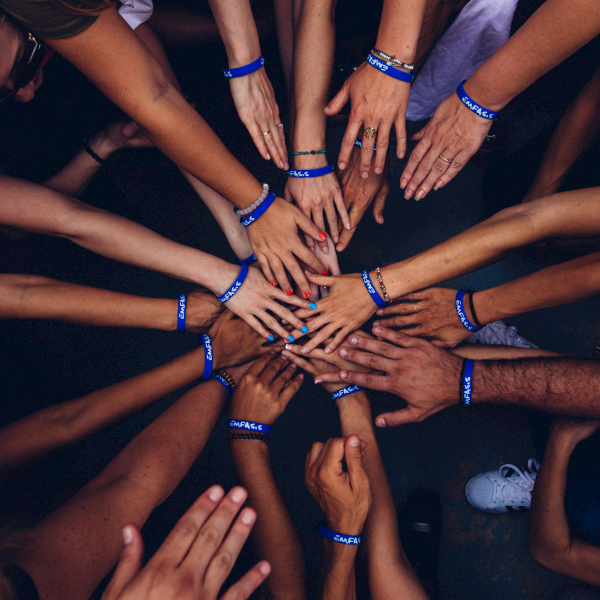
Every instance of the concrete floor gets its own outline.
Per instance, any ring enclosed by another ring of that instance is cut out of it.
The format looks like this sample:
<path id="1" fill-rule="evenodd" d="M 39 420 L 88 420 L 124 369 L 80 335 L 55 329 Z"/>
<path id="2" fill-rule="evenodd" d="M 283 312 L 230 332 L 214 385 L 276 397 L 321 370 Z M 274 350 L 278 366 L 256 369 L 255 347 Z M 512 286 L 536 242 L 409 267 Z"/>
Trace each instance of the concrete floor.
<path id="1" fill-rule="evenodd" d="M 504 407 L 477 406 L 469 410 L 449 409 L 422 423 L 379 431 L 378 437 L 390 483 L 398 505 L 413 488 L 423 486 L 438 490 L 444 505 L 444 525 L 440 558 L 443 598 L 469 600 L 496 598 L 545 599 L 566 579 L 533 564 L 526 547 L 528 514 L 492 515 L 474 510 L 465 499 L 464 486 L 472 475 L 508 463 L 524 466 L 535 453 L 525 412 Z M 549 94 L 556 80 L 571 76 L 582 84 L 593 63 L 585 53 L 561 71 L 541 81 L 504 111 L 500 122 L 504 152 L 473 159 L 449 186 L 418 203 L 404 200 L 397 185 L 402 166 L 393 160 L 384 226 L 377 226 L 368 212 L 351 244 L 340 260 L 343 272 L 353 272 L 408 257 L 443 240 L 504 207 L 519 202 L 529 184 L 553 126 L 574 93 Z M 53 322 L 9 321 L 0 323 L 3 409 L 0 426 L 47 404 L 76 397 L 157 366 L 196 346 L 196 338 L 155 331 L 89 328 Z M 45 87 L 31 106 L 20 106 L 3 115 L 0 163 L 9 173 L 39 179 L 60 167 L 85 135 L 93 134 L 115 111 L 102 97 L 58 58 L 48 69 Z M 175 240 L 232 259 L 221 232 L 176 169 L 155 150 L 124 151 L 114 157 L 87 194 L 87 200 L 125 215 Z M 0 514 L 21 524 L 31 524 L 65 500 L 95 474 L 150 420 L 181 394 L 182 390 L 134 419 L 107 430 L 9 476 L 0 485 Z M 324 392 L 307 381 L 279 420 L 271 441 L 274 469 L 305 546 L 310 597 L 314 597 L 321 559 L 321 542 L 313 529 L 321 514 L 303 484 L 304 458 L 312 443 L 340 433 L 336 411 Z M 3 244 L 5 259 L 21 272 L 28 264 L 30 272 L 84 284 L 155 297 L 173 297 L 192 290 L 195 286 L 104 259 L 62 240 L 29 235 Z M 281 193 L 285 178 L 259 157 L 235 114 L 226 83 L 215 70 L 225 59 L 221 47 L 211 47 L 204 63 L 196 52 L 171 52 L 174 65 L 201 112 L 238 157 L 259 177 Z M 563 308 L 539 311 L 513 319 L 522 334 L 543 348 L 588 355 L 600 337 L 600 299 Z M 223 436 L 225 416 L 201 456 L 176 492 L 151 516 L 143 532 L 149 553 L 154 551 L 179 516 L 200 492 L 216 481 L 229 488 L 236 481 Z M 492 266 L 444 284 L 450 287 L 486 288 L 588 251 L 597 251 L 597 244 L 563 247 L 550 242 L 544 250 L 526 248 Z M 372 393 L 374 414 L 399 405 L 401 401 L 387 394 Z M 273 39 L 262 42 L 273 82 L 279 76 Z M 332 129 L 328 141 L 331 159 L 335 158 L 342 129 Z M 590 185 L 585 161 L 572 185 Z M 534 99 L 541 108 L 533 118 L 527 108 Z M 240 562 L 239 570 L 254 559 L 249 551 Z"/>

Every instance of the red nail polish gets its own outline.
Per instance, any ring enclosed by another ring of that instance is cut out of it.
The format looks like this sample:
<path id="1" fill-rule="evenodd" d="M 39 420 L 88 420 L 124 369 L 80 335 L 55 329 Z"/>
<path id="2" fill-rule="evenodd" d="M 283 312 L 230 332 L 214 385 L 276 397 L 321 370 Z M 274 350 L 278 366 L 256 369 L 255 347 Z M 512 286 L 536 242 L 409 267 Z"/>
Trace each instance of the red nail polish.
<path id="1" fill-rule="evenodd" d="M 291 289 L 287 289 L 285 293 L 288 295 L 292 295 L 292 293 L 293 293 Z"/>
<path id="2" fill-rule="evenodd" d="M 304 294 L 305 298 L 309 298 L 311 294 L 310 291 L 305 291 Z"/>
<path id="3" fill-rule="evenodd" d="M 276 286 L 278 285 L 276 281 L 273 281 L 271 282 L 274 287 L 278 287 Z"/>
<path id="4" fill-rule="evenodd" d="M 323 270 L 325 271 L 322 271 L 322 275 L 325 276 L 327 276 L 328 273 L 327 270 Z"/>
<path id="5" fill-rule="evenodd" d="M 328 238 L 327 237 L 325 233 L 323 232 L 319 232 L 319 238 L 324 241 Z"/>

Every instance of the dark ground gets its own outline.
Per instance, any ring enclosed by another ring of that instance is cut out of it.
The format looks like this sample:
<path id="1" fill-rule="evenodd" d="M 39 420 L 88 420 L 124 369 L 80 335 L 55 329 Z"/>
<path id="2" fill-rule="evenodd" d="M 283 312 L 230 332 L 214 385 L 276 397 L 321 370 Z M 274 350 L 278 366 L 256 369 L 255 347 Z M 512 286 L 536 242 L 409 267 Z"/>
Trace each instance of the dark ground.
<path id="1" fill-rule="evenodd" d="M 452 408 L 421 423 L 379 431 L 379 441 L 393 493 L 399 503 L 413 489 L 422 485 L 439 491 L 445 507 L 441 555 L 441 580 L 445 598 L 471 600 L 495 598 L 546 599 L 565 579 L 533 564 L 526 547 L 528 514 L 491 515 L 473 509 L 464 498 L 464 486 L 471 476 L 507 462 L 522 465 L 535 453 L 525 412 L 504 407 L 476 406 L 467 412 Z M 347 251 L 340 256 L 342 272 L 352 272 L 406 258 L 443 240 L 503 208 L 520 201 L 531 182 L 556 122 L 597 64 L 598 40 L 532 86 L 503 111 L 498 122 L 499 149 L 492 156 L 476 156 L 449 186 L 418 203 L 404 200 L 397 184 L 403 166 L 393 159 L 384 226 L 377 226 L 368 212 Z M 54 322 L 6 321 L 1 324 L 1 426 L 42 407 L 91 392 L 164 363 L 195 346 L 196 338 L 156 331 L 93 328 Z M 59 169 L 78 148 L 83 137 L 93 134 L 119 112 L 58 56 L 46 68 L 46 82 L 31 104 L 15 106 L 1 114 L 0 163 L 7 173 L 39 181 Z M 233 256 L 215 222 L 173 165 L 156 150 L 126 150 L 114 155 L 86 193 L 85 200 L 129 217 L 173 239 L 232 260 Z M 4 478 L 0 486 L 0 511 L 5 519 L 23 525 L 32 524 L 67 499 L 106 464 L 139 430 L 182 393 L 183 389 L 135 418 L 63 450 Z M 337 414 L 324 392 L 307 381 L 280 418 L 272 436 L 271 449 L 276 474 L 301 536 L 307 559 L 307 581 L 313 598 L 320 566 L 321 542 L 314 530 L 320 512 L 302 483 L 304 458 L 312 443 L 339 434 Z M 175 297 L 195 286 L 99 257 L 63 240 L 28 234 L 6 236 L 1 237 L 2 263 L 14 272 L 29 272 L 83 284 L 154 297 Z M 224 49 L 218 44 L 199 49 L 169 52 L 184 89 L 232 151 L 261 179 L 281 194 L 286 178 L 260 158 L 239 120 L 219 68 L 226 63 Z M 539 311 L 513 319 L 520 333 L 543 348 L 588 356 L 600 336 L 599 299 L 566 307 Z M 236 481 L 223 434 L 225 416 L 201 456 L 177 491 L 151 516 L 143 532 L 149 554 L 155 550 L 178 517 L 199 493 L 215 481 L 229 489 Z M 443 283 L 450 287 L 486 288 L 599 248 L 596 242 L 578 243 L 566 247 L 550 242 L 543 250 L 528 247 L 483 270 Z M 598 145 L 594 146 L 575 168 L 564 188 L 598 186 Z M 269 76 L 277 88 L 281 107 L 285 105 L 274 35 L 266 34 L 262 41 Z M 398 406 L 398 398 L 373 392 L 373 414 Z M 357 23 L 365 24 L 374 12 L 372 6 L 347 26 L 346 41 L 351 47 Z M 329 137 L 330 158 L 335 158 L 344 127 L 332 128 Z M 255 559 L 248 550 L 238 571 Z M 338 13 L 347 14 L 341 1 Z"/>

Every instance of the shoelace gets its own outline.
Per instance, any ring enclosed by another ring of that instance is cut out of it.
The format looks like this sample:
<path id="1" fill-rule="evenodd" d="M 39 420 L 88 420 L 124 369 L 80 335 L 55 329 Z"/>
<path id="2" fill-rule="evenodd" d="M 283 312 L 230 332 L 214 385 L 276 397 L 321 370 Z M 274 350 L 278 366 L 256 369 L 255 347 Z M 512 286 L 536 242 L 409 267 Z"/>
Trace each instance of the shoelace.
<path id="1" fill-rule="evenodd" d="M 522 470 L 511 464 L 502 465 L 498 471 L 502 481 L 494 481 L 494 486 L 492 498 L 492 503 L 498 501 L 514 503 L 520 501 L 526 501 L 529 497 L 534 486 L 537 473 L 539 466 L 539 462 L 535 459 L 529 459 L 528 464 L 528 471 L 524 469 Z M 511 469 L 521 477 L 519 482 L 508 479 L 502 472 L 505 470 Z"/>

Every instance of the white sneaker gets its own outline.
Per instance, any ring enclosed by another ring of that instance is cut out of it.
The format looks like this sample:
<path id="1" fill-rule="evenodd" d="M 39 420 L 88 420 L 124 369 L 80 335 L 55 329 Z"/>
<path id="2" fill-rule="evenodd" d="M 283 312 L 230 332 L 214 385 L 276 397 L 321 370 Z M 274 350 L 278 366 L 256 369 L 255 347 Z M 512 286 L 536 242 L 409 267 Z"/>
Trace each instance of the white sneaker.
<path id="1" fill-rule="evenodd" d="M 477 343 L 486 344 L 510 346 L 522 348 L 530 348 L 537 349 L 538 347 L 534 344 L 520 335 L 515 326 L 507 326 L 505 322 L 500 320 L 489 324 L 485 326 L 479 331 L 466 338 L 465 342 L 473 344 Z"/>
<path id="2" fill-rule="evenodd" d="M 501 513 L 529 510 L 531 502 L 531 495 L 540 463 L 535 459 L 528 459 L 528 469 L 518 469 L 515 465 L 507 464 L 501 466 L 499 470 L 485 472 L 477 475 L 468 482 L 465 490 L 467 499 L 472 506 L 486 512 Z"/>

